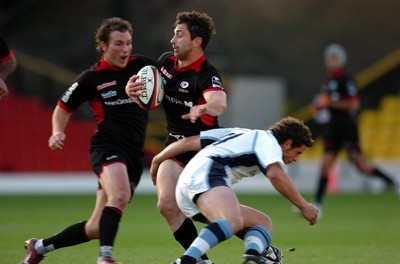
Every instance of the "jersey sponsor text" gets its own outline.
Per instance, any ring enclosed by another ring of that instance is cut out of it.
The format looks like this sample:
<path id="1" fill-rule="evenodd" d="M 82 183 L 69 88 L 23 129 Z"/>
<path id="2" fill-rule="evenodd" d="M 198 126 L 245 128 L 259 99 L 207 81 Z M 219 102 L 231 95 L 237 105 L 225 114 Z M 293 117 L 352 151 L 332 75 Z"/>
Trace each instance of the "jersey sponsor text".
<path id="1" fill-rule="evenodd" d="M 73 83 L 65 93 L 63 97 L 61 99 L 64 103 L 68 101 L 70 97 L 74 90 L 78 87 L 78 83 L 76 82 L 74 83 Z"/>

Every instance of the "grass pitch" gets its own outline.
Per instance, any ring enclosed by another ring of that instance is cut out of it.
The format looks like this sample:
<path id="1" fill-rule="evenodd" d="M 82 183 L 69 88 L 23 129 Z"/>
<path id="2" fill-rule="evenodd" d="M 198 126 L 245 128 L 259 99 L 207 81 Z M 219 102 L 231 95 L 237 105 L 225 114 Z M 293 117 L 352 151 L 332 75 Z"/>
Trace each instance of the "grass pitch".
<path id="1" fill-rule="evenodd" d="M 377 195 L 367 194 L 329 196 L 326 200 L 323 219 L 314 226 L 310 226 L 303 218 L 292 213 L 290 203 L 280 195 L 239 195 L 241 202 L 266 212 L 272 217 L 274 224 L 274 233 L 273 244 L 284 250 L 284 264 L 363 264 L 367 263 L 384 264 L 393 264 L 400 263 L 400 200 L 391 192 Z M 24 256 L 23 241 L 32 237 L 44 238 L 62 230 L 69 225 L 88 218 L 94 204 L 94 196 L 0 196 L 1 213 L 0 218 L 0 263 L 8 264 L 20 262 Z M 165 222 L 156 209 L 156 197 L 152 195 L 137 195 L 128 208 L 121 222 L 114 250 L 115 258 L 123 264 L 139 263 L 154 264 L 169 264 L 184 252 L 173 238 Z M 88 264 L 96 263 L 98 252 L 98 241 L 91 242 L 73 247 L 61 249 L 47 254 L 43 263 L 69 264 L 73 263 Z M 243 242 L 234 237 L 207 252 L 215 264 L 241 263 L 241 256 L 243 252 Z M 296 249 L 289 252 L 290 247 Z M 198 224 L 199 229 L 204 225 Z"/>

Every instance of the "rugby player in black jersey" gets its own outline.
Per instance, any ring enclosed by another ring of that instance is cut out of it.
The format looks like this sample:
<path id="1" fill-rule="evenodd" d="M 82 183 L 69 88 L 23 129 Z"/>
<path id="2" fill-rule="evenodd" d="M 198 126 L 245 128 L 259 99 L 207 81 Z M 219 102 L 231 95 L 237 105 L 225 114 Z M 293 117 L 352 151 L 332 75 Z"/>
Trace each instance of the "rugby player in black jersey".
<path id="1" fill-rule="evenodd" d="M 11 75 L 15 70 L 17 65 L 17 62 L 13 51 L 9 49 L 9 48 L 1 33 L 0 34 L 0 100 L 8 95 L 8 90 L 7 86 L 5 82 Z"/>
<path id="2" fill-rule="evenodd" d="M 350 160 L 362 174 L 380 177 L 387 185 L 394 188 L 400 196 L 400 188 L 399 184 L 394 178 L 389 176 L 377 167 L 369 165 L 366 161 L 361 149 L 359 142 L 359 134 L 356 116 L 360 106 L 360 101 L 355 83 L 352 77 L 347 74 L 345 70 L 346 60 L 346 54 L 345 50 L 341 45 L 335 44 L 331 44 L 324 50 L 324 58 L 328 73 L 321 87 L 321 91 L 314 102 L 316 111 L 315 117 L 322 126 L 322 133 L 324 144 L 324 152 L 320 175 L 314 202 L 316 206 L 320 209 L 320 213 L 319 217 L 321 217 L 323 200 L 325 196 L 328 179 L 328 173 L 337 159 L 337 155 L 341 149 L 345 149 Z"/>
<path id="3" fill-rule="evenodd" d="M 203 130 L 219 127 L 218 116 L 226 110 L 227 103 L 226 96 L 219 73 L 206 59 L 204 51 L 215 32 L 213 20 L 207 14 L 193 11 L 191 12 L 181 12 L 177 14 L 173 36 L 170 42 L 174 51 L 160 55 L 157 66 L 162 75 L 165 93 L 162 105 L 165 111 L 167 122 L 167 129 L 169 134 L 166 140 L 167 145 L 182 138 L 198 134 Z M 188 152 L 161 163 L 157 179 L 152 179 L 156 185 L 158 197 L 158 209 L 167 222 L 176 240 L 177 240 L 186 250 L 197 236 L 197 231 L 192 221 L 184 216 L 178 207 L 175 198 L 175 188 L 178 178 L 184 167 L 196 152 Z M 141 94 L 134 86 L 134 80 L 130 80 L 125 91 L 133 98 Z M 203 263 L 210 263 L 206 259 Z M 207 255 L 202 257 L 207 259 Z"/>
<path id="4" fill-rule="evenodd" d="M 94 117 L 97 123 L 97 130 L 91 139 L 90 150 L 91 165 L 98 178 L 99 186 L 97 191 L 95 207 L 89 219 L 72 225 L 57 234 L 45 239 L 37 239 L 33 238 L 26 241 L 26 256 L 22 263 L 31 264 L 41 262 L 45 254 L 56 249 L 76 245 L 94 239 L 100 239 L 100 251 L 97 263 L 102 264 L 118 263 L 113 259 L 113 246 L 120 220 L 139 182 L 143 170 L 142 159 L 144 154 L 143 149 L 148 118 L 148 112 L 142 109 L 128 97 L 125 91 L 125 86 L 129 78 L 140 70 L 144 65 L 154 65 L 154 61 L 142 55 L 131 55 L 132 49 L 132 27 L 129 21 L 114 17 L 104 20 L 96 32 L 95 38 L 98 50 L 102 55 L 99 61 L 94 64 L 91 68 L 83 72 L 62 96 L 54 110 L 52 118 L 52 134 L 49 139 L 49 148 L 58 151 L 62 150 L 67 142 L 66 138 L 65 129 L 71 116 L 83 102 L 88 101 L 93 111 Z"/>
<path id="5" fill-rule="evenodd" d="M 174 51 L 162 54 L 158 60 L 157 66 L 162 75 L 165 93 L 162 105 L 166 114 L 168 135 L 165 141 L 166 145 L 189 136 L 197 135 L 202 131 L 219 127 L 218 116 L 227 110 L 227 100 L 220 74 L 206 59 L 204 52 L 211 38 L 216 32 L 213 20 L 208 14 L 195 11 L 178 13 L 174 26 L 174 34 L 170 42 Z M 187 152 L 162 162 L 160 166 L 156 177 L 153 181 L 157 188 L 158 202 L 158 209 L 167 222 L 175 238 L 186 250 L 197 236 L 197 231 L 191 219 L 186 218 L 177 205 L 175 197 L 175 189 L 178 178 L 184 167 L 197 152 Z M 135 83 L 136 75 L 127 83 L 126 91 L 134 101 L 142 93 Z M 205 254 L 197 263 L 206 264 L 212 263 Z M 275 248 L 271 247 L 265 252 L 278 254 Z"/>

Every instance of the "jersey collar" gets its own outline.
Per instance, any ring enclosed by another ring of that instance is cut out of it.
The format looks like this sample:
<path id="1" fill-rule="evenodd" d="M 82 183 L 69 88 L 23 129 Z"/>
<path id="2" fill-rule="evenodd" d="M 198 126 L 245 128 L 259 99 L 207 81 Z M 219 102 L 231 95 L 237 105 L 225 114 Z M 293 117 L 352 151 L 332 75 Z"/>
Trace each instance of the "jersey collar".
<path id="1" fill-rule="evenodd" d="M 112 65 L 108 63 L 103 59 L 105 58 L 101 58 L 96 68 L 96 70 L 103 70 L 107 69 L 116 71 L 121 70 L 125 69 L 124 68 L 120 68 Z M 132 56 L 129 58 L 129 62 L 133 60 L 134 60 L 134 56 Z"/>
<path id="2" fill-rule="evenodd" d="M 191 64 L 184 67 L 178 67 L 177 62 L 178 62 L 178 58 L 175 56 L 173 56 L 174 64 L 174 69 L 179 72 L 181 72 L 186 71 L 191 69 L 197 72 L 198 72 L 201 70 L 201 66 L 202 64 L 206 59 L 204 54 L 202 54 L 202 56 L 197 60 Z"/>

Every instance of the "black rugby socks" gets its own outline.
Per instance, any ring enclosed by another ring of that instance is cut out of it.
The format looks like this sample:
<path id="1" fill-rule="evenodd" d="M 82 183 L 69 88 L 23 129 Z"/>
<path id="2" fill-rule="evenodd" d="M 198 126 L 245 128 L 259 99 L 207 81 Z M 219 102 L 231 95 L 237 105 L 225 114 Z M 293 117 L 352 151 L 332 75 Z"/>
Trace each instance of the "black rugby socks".
<path id="1" fill-rule="evenodd" d="M 86 221 L 78 223 L 74 224 L 68 227 L 62 231 L 49 238 L 43 240 L 43 245 L 47 252 L 56 249 L 60 248 L 67 247 L 87 242 L 90 240 L 86 237 L 85 228 Z"/>

